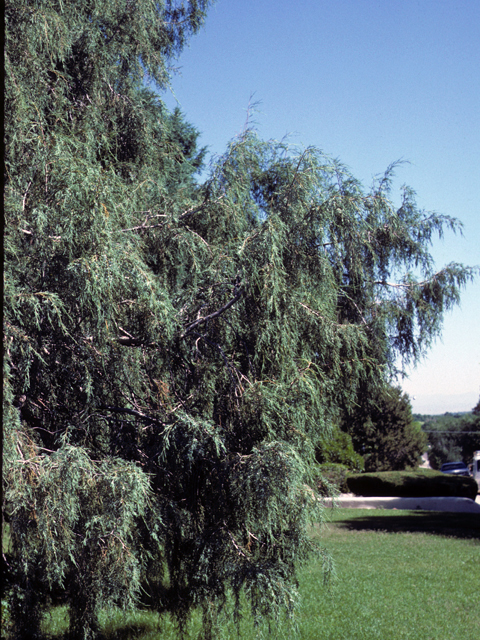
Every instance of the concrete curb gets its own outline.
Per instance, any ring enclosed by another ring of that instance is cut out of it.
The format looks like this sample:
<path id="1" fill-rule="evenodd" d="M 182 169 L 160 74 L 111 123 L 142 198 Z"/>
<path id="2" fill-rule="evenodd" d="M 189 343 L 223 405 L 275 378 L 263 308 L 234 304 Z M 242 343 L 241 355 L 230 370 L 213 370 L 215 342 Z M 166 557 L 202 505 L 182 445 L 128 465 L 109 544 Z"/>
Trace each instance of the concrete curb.
<path id="1" fill-rule="evenodd" d="M 361 497 L 349 495 L 341 495 L 333 501 L 331 497 L 323 499 L 324 505 L 328 507 L 337 506 L 343 508 L 384 509 L 419 510 L 428 510 L 448 512 L 452 512 L 475 513 L 480 514 L 480 505 L 471 499 L 462 497 L 429 497 L 411 498 L 389 497 Z"/>

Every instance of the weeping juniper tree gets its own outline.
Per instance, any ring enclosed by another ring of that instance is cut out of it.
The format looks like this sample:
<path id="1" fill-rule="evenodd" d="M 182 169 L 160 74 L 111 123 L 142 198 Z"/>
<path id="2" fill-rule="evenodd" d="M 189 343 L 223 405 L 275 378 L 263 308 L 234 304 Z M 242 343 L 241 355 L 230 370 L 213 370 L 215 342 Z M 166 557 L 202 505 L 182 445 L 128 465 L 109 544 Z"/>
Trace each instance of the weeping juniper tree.
<path id="1" fill-rule="evenodd" d="M 71 637 L 92 638 L 98 633 L 98 611 L 107 606 L 144 607 L 175 618 L 181 632 L 193 609 L 202 609 L 205 638 L 211 636 L 218 613 L 229 606 L 238 621 L 244 600 L 258 621 L 292 615 L 296 604 L 295 569 L 312 551 L 306 527 L 318 508 L 309 484 L 316 445 L 325 439 L 340 413 L 394 372 L 398 357 L 415 360 L 440 330 L 443 312 L 458 301 L 459 290 L 474 271 L 456 264 L 435 273 L 428 248 L 433 235 L 457 221 L 418 210 L 413 193 L 406 188 L 397 207 L 390 200 L 392 169 L 368 192 L 340 165 L 311 148 L 297 154 L 281 143 L 263 142 L 249 130 L 232 143 L 202 186 L 193 179 L 204 158 L 195 132 L 178 111 L 172 114 L 141 84 L 146 73 L 160 85 L 167 80 L 169 61 L 202 22 L 207 2 L 169 3 L 132 2 L 63 3 L 25 1 L 6 4 L 6 91 L 4 390 L 5 449 L 3 513 L 10 530 L 7 597 L 12 637 L 37 637 L 43 612 L 57 600 L 68 604 Z"/>

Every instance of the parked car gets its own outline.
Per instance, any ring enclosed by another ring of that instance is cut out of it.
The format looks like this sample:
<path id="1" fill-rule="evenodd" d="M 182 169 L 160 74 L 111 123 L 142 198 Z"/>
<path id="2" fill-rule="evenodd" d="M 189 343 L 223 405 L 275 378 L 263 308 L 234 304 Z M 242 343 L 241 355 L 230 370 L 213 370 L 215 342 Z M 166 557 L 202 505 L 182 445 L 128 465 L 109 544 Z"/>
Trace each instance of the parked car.
<path id="1" fill-rule="evenodd" d="M 457 475 L 464 476 L 470 476 L 470 472 L 467 466 L 464 462 L 450 462 L 442 465 L 440 469 L 442 473 Z"/>

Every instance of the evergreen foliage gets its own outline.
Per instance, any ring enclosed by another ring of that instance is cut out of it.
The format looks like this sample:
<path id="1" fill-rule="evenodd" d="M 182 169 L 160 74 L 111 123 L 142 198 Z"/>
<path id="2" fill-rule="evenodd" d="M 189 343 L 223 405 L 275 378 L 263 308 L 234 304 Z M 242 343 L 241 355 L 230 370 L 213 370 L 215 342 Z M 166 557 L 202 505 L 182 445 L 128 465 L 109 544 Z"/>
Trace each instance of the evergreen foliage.
<path id="1" fill-rule="evenodd" d="M 364 457 L 366 471 L 400 471 L 409 468 L 416 468 L 419 464 L 421 455 L 427 450 L 428 438 L 422 430 L 420 423 L 413 420 L 411 405 L 407 394 L 402 393 L 400 388 L 385 386 L 365 399 L 344 417 L 343 428 L 351 435 L 355 450 Z"/>
<path id="2" fill-rule="evenodd" d="M 231 602 L 238 618 L 242 592 L 258 620 L 293 614 L 296 598 L 296 568 L 312 551 L 306 523 L 321 516 L 310 489 L 315 448 L 327 438 L 341 411 L 394 372 L 398 355 L 414 361 L 440 331 L 443 312 L 458 301 L 459 290 L 475 271 L 457 264 L 434 273 L 428 249 L 432 235 L 457 221 L 417 210 L 413 192 L 405 188 L 400 209 L 392 205 L 390 193 L 393 168 L 368 192 L 337 162 L 310 148 L 299 154 L 282 144 L 261 141 L 250 129 L 232 143 L 202 186 L 194 180 L 205 154 L 197 146 L 197 133 L 177 109 L 172 115 L 142 83 L 146 76 L 162 86 L 168 81 L 168 63 L 203 22 L 207 1 L 61 3 L 54 0 L 17 0 L 6 4 L 6 43 L 4 371 L 4 516 L 10 527 L 8 594 L 14 637 L 38 638 L 42 611 L 59 598 L 69 605 L 71 638 L 94 638 L 100 608 L 144 606 L 176 618 L 181 634 L 194 607 L 203 609 L 205 638 L 213 635 L 218 613 Z"/>
<path id="3" fill-rule="evenodd" d="M 320 443 L 316 450 L 316 461 L 322 465 L 322 469 L 331 465 L 340 465 L 352 471 L 364 471 L 365 463 L 363 456 L 355 451 L 353 444 L 352 436 L 339 428 L 335 427 L 330 434 L 327 435 Z"/>

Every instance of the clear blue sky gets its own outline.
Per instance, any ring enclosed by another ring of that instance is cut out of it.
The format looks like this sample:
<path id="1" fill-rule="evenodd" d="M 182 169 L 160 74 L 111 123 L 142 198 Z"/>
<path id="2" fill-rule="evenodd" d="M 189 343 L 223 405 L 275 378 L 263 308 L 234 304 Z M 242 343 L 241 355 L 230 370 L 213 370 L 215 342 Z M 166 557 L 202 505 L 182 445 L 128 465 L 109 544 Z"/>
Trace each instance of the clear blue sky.
<path id="1" fill-rule="evenodd" d="M 369 187 L 373 176 L 383 171 L 393 160 L 404 159 L 411 162 L 397 170 L 399 188 L 404 182 L 416 190 L 421 207 L 457 217 L 464 223 L 464 238 L 448 235 L 432 247 L 438 268 L 451 261 L 474 265 L 480 263 L 480 0 L 218 0 L 209 13 L 204 29 L 194 37 L 178 61 L 179 72 L 172 78 L 172 92 L 162 95 L 169 107 L 179 104 L 188 119 L 202 134 L 200 142 L 214 155 L 224 153 L 228 141 L 243 130 L 250 97 L 261 103 L 254 117 L 260 137 L 281 139 L 289 133 L 291 142 L 300 146 L 314 145 L 348 165 L 355 175 Z M 414 411 L 425 413 L 471 410 L 480 397 L 480 279 L 464 290 L 461 307 L 446 315 L 443 333 L 426 358 L 401 386 L 410 394 Z"/>

